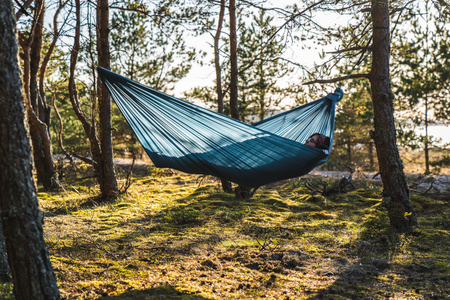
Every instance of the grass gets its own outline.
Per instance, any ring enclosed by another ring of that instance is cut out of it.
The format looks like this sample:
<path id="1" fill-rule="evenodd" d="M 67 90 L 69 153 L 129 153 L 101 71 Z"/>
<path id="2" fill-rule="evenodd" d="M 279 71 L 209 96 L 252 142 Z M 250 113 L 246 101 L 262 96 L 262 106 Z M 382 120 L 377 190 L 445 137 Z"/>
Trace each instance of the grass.
<path id="1" fill-rule="evenodd" d="M 220 190 L 220 183 L 212 178 L 187 175 L 181 173 L 141 168 L 136 171 L 133 186 L 114 203 L 98 203 L 93 200 L 96 190 L 95 182 L 76 179 L 76 173 L 69 173 L 64 183 L 65 191 L 60 193 L 38 193 L 40 204 L 45 216 L 45 236 L 63 299 L 370 299 L 442 299 L 450 297 L 450 211 L 447 198 L 432 199 L 412 194 L 411 199 L 418 212 L 420 228 L 409 235 L 391 233 L 386 212 L 376 209 L 381 200 L 381 188 L 369 180 L 356 182 L 356 190 L 347 193 L 326 197 L 311 194 L 304 184 L 303 179 L 294 179 L 259 189 L 251 200 L 238 200 Z M 11 285 L 0 285 L 0 299 L 12 299 Z M 309 180 L 321 180 L 316 177 Z"/>

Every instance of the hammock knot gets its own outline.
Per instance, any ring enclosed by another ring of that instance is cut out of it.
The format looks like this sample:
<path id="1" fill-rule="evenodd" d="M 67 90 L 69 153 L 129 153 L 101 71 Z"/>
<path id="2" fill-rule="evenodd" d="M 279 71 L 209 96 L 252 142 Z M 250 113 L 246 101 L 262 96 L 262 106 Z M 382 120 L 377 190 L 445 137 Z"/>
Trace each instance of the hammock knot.
<path id="1" fill-rule="evenodd" d="M 338 102 L 343 99 L 344 94 L 343 90 L 339 87 L 337 87 L 334 92 L 327 95 L 327 97 L 328 99 L 333 101 Z"/>

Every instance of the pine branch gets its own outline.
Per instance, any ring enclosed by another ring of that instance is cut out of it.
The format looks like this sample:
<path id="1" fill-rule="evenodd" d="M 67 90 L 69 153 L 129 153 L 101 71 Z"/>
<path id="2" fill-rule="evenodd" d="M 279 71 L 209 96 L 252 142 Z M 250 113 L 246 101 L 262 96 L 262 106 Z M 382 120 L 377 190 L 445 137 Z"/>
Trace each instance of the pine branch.
<path id="1" fill-rule="evenodd" d="M 363 78 L 369 78 L 370 74 L 349 74 L 351 75 L 344 76 L 328 79 L 324 79 L 320 80 L 320 79 L 315 80 L 304 83 L 302 84 L 304 85 L 308 85 L 316 83 L 322 83 L 320 84 L 327 83 L 333 83 L 346 80 L 348 79 Z"/>

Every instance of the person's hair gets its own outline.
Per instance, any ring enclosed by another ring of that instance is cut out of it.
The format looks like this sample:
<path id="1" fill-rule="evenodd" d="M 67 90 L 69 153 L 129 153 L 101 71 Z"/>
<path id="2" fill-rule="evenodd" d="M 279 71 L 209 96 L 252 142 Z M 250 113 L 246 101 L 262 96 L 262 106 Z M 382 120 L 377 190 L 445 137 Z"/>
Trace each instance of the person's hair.
<path id="1" fill-rule="evenodd" d="M 310 136 L 310 138 L 317 135 L 318 137 L 318 141 L 316 144 L 316 148 L 322 149 L 324 150 L 328 150 L 330 146 L 330 137 L 324 135 L 319 133 L 314 133 L 314 134 Z"/>

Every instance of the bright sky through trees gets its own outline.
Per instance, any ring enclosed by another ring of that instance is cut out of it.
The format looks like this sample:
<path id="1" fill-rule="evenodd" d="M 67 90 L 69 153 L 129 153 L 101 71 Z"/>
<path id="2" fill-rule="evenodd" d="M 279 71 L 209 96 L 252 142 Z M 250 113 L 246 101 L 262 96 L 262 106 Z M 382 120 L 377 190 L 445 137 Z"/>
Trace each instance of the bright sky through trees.
<path id="1" fill-rule="evenodd" d="M 214 63 L 212 61 L 212 46 L 213 40 L 211 36 L 203 35 L 203 36 L 190 39 L 187 43 L 198 48 L 206 49 L 211 48 L 210 55 L 203 59 L 203 66 L 198 65 L 194 65 L 189 75 L 178 82 L 175 87 L 174 94 L 177 96 L 181 96 L 183 92 L 193 88 L 194 86 L 207 85 L 213 85 L 215 77 Z M 321 60 L 318 53 L 332 51 L 337 49 L 338 45 L 333 45 L 319 46 L 313 41 L 292 41 L 285 53 L 285 58 L 295 63 L 301 64 L 311 70 L 314 64 L 320 64 Z M 350 17 L 331 13 L 318 13 L 314 18 L 314 20 L 325 27 L 334 27 L 340 25 L 346 25 L 350 21 Z M 294 3 L 290 0 L 270 0 L 263 7 L 285 7 Z M 301 73 L 293 73 L 291 78 L 288 78 L 289 81 L 300 81 Z M 286 21 L 284 19 L 274 20 L 274 25 L 280 25 Z"/>
<path id="2" fill-rule="evenodd" d="M 190 44 L 203 49 L 211 48 L 211 55 L 204 58 L 203 65 L 194 65 L 187 77 L 184 78 L 177 83 L 173 92 L 175 96 L 182 97 L 184 92 L 198 86 L 210 86 L 214 84 L 215 74 L 214 65 L 212 61 L 212 37 L 206 35 L 201 37 L 191 39 Z M 319 54 L 333 51 L 339 48 L 339 44 L 319 45 L 312 40 L 307 41 L 293 41 L 290 45 L 285 54 L 285 58 L 296 63 L 301 64 L 307 68 L 312 70 L 314 64 L 320 65 L 324 59 L 320 58 Z M 325 27 L 345 26 L 351 23 L 351 16 L 335 14 L 330 12 L 328 13 L 321 13 L 314 16 L 316 22 Z M 437 138 L 441 138 L 443 143 L 450 143 L 450 127 L 443 125 L 438 125 L 429 127 L 429 134 Z M 263 7 L 285 7 L 294 3 L 290 0 L 271 0 Z M 294 72 L 282 82 L 301 82 L 302 78 L 300 72 Z M 331 58 L 331 54 L 326 54 L 324 60 Z M 285 21 L 280 19 L 277 23 L 281 24 Z M 354 72 L 358 72 L 357 68 Z"/>
<path id="3" fill-rule="evenodd" d="M 190 37 L 186 39 L 187 44 L 205 50 L 209 55 L 203 59 L 203 65 L 198 64 L 194 64 L 191 70 L 187 76 L 175 84 L 175 89 L 170 93 L 183 99 L 183 92 L 188 91 L 195 87 L 206 86 L 213 86 L 215 78 L 214 64 L 212 60 L 213 56 L 213 38 L 206 34 L 200 37 Z M 333 51 L 338 48 L 339 44 L 323 45 L 319 45 L 315 43 L 315 39 L 305 40 L 292 40 L 284 55 L 286 59 L 302 65 L 311 70 L 314 64 L 320 65 L 323 61 L 319 56 L 320 53 L 325 53 Z M 316 22 L 325 27 L 335 27 L 340 25 L 344 26 L 351 23 L 351 16 L 330 13 L 316 13 L 313 17 Z M 443 139 L 443 142 L 450 142 L 450 128 L 447 126 L 432 126 L 429 131 L 430 134 Z M 285 7 L 289 5 L 293 5 L 297 1 L 287 0 L 270 0 L 266 3 L 262 5 L 267 8 L 280 7 Z M 286 84 L 293 82 L 303 82 L 301 71 L 290 73 L 290 77 L 282 80 Z M 51 20 L 46 20 L 45 25 L 45 32 L 51 32 Z M 64 39 L 60 42 L 65 46 L 70 47 L 71 43 L 71 39 Z M 286 21 L 283 19 L 274 20 L 274 25 L 280 25 Z M 326 54 L 325 60 L 330 58 L 332 54 Z M 48 13 L 47 19 L 53 14 Z M 302 2 L 297 2 L 300 6 Z M 327 90 L 323 92 L 332 92 Z M 358 72 L 357 68 L 354 72 Z"/>

